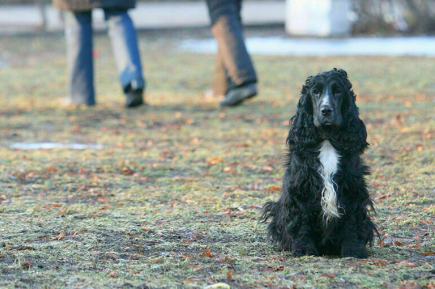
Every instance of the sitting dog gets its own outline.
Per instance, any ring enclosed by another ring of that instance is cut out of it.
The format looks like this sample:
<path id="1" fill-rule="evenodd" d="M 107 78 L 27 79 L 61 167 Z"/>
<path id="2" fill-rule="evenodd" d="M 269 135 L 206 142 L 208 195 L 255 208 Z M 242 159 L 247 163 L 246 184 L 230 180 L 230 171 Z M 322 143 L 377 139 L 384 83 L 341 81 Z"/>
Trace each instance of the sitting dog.
<path id="1" fill-rule="evenodd" d="M 264 223 L 271 218 L 268 230 L 270 238 L 284 250 L 293 250 L 293 256 L 314 255 L 340 255 L 344 257 L 364 258 L 369 256 L 366 243 L 372 243 L 377 230 L 370 218 L 369 207 L 374 211 L 365 180 L 365 176 L 369 174 L 369 169 L 360 158 L 368 146 L 366 128 L 359 116 L 359 112 L 355 103 L 356 97 L 352 90 L 352 86 L 344 70 L 333 69 L 308 78 L 303 86 L 296 113 L 290 120 L 291 125 L 287 140 L 287 144 L 289 149 L 281 196 L 277 202 L 269 202 L 265 204 L 261 219 Z"/>

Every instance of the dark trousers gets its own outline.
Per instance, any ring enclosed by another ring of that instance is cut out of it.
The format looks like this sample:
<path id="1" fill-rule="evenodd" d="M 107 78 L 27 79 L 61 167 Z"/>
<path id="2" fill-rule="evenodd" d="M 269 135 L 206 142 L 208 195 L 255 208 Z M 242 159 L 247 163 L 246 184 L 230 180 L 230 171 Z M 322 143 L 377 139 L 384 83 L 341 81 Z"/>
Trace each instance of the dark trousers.
<path id="1" fill-rule="evenodd" d="M 216 94 L 224 94 L 230 89 L 248 84 L 257 82 L 257 78 L 255 70 L 246 48 L 243 36 L 243 28 L 240 14 L 241 10 L 242 0 L 206 0 L 212 24 L 212 32 L 218 43 L 218 50 L 216 62 L 216 71 L 213 82 L 213 88 Z"/>
<path id="2" fill-rule="evenodd" d="M 95 105 L 95 100 L 94 78 L 93 63 L 92 12 L 74 12 L 68 11 L 65 15 L 65 32 L 67 44 L 68 74 L 71 101 L 76 104 L 80 104 Z M 105 9 L 105 19 L 108 29 L 120 82 L 125 93 L 132 85 L 137 88 L 144 88 L 145 84 L 143 76 L 140 57 L 137 40 L 136 32 L 131 19 L 125 9 Z"/>

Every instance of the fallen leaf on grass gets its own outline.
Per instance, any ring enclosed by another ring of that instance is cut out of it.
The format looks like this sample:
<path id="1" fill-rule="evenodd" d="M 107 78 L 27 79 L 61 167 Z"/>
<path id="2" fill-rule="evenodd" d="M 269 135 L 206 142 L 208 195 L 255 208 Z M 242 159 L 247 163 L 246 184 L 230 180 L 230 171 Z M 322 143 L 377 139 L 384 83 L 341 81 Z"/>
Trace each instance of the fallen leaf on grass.
<path id="1" fill-rule="evenodd" d="M 391 196 L 391 194 L 385 194 L 374 198 L 374 200 L 378 200 L 386 198 Z"/>
<path id="2" fill-rule="evenodd" d="M 421 253 L 421 255 L 426 256 L 435 256 L 435 252 L 428 251 L 428 252 Z"/>
<path id="3" fill-rule="evenodd" d="M 193 271 L 195 272 L 201 270 L 205 268 L 204 266 L 196 266 L 198 267 L 193 267 Z"/>
<path id="4" fill-rule="evenodd" d="M 144 231 L 150 231 L 150 228 L 148 227 L 142 227 L 141 230 Z"/>
<path id="5" fill-rule="evenodd" d="M 160 258 L 158 258 L 148 261 L 148 263 L 155 263 L 161 260 L 162 260 L 161 256 Z"/>
<path id="6" fill-rule="evenodd" d="M 227 271 L 227 277 L 228 279 L 232 279 L 233 277 L 233 272 L 231 269 Z"/>
<path id="7" fill-rule="evenodd" d="M 20 247 L 15 250 L 18 250 L 20 251 L 25 250 L 34 250 L 34 248 L 32 247 L 26 246 L 22 246 L 24 247 Z"/>
<path id="8" fill-rule="evenodd" d="M 408 261 L 401 261 L 403 262 L 396 263 L 393 265 L 400 266 L 416 267 L 418 267 L 418 265 L 414 263 L 412 263 Z"/>
<path id="9" fill-rule="evenodd" d="M 134 174 L 134 171 L 131 169 L 127 167 L 124 167 L 121 169 L 121 173 L 124 175 L 130 175 Z"/>
<path id="10" fill-rule="evenodd" d="M 6 244 L 6 248 L 8 252 L 10 250 L 10 246 L 7 242 Z"/>
<path id="11" fill-rule="evenodd" d="M 3 254 L 0 254 L 0 258 L 4 257 L 3 256 Z"/>
<path id="12" fill-rule="evenodd" d="M 210 250 L 208 247 L 204 252 L 199 255 L 201 257 L 209 257 L 211 258 L 215 256 L 213 255 L 212 255 Z"/>
<path id="13" fill-rule="evenodd" d="M 74 232 L 72 236 L 74 236 L 85 233 L 87 231 L 78 231 Z"/>
<path id="14" fill-rule="evenodd" d="M 424 289 L 435 289 L 435 283 L 433 282 L 427 282 L 426 284 L 421 287 Z"/>
<path id="15" fill-rule="evenodd" d="M 213 165 L 219 162 L 223 162 L 223 159 L 219 157 L 213 156 L 215 157 L 209 158 L 207 160 L 207 164 L 212 165 Z"/>
<path id="16" fill-rule="evenodd" d="M 58 240 L 60 240 L 64 238 L 65 238 L 66 235 L 65 232 L 62 232 L 58 234 L 58 236 L 57 234 L 55 238 Z"/>
<path id="17" fill-rule="evenodd" d="M 421 209 L 423 210 L 421 211 L 427 211 L 431 210 L 432 206 L 429 207 Z"/>
<path id="18" fill-rule="evenodd" d="M 322 274 L 321 277 L 327 277 L 332 279 L 335 278 L 335 275 L 327 273 L 326 274 Z"/>
<path id="19" fill-rule="evenodd" d="M 181 282 L 186 283 L 194 283 L 199 282 L 194 280 L 188 279 L 186 279 Z"/>
<path id="20" fill-rule="evenodd" d="M 110 206 L 105 206 L 99 209 L 100 210 L 106 210 L 110 208 Z"/>
<path id="21" fill-rule="evenodd" d="M 270 192 L 276 192 L 274 191 L 278 192 L 281 191 L 281 187 L 277 186 L 272 186 L 265 191 Z"/>
<path id="22" fill-rule="evenodd" d="M 113 271 L 107 275 L 109 276 L 107 277 L 114 278 L 117 276 L 117 273 L 114 271 Z"/>
<path id="23" fill-rule="evenodd" d="M 118 256 L 112 253 L 107 253 L 108 256 L 116 260 L 116 259 L 120 258 Z"/>

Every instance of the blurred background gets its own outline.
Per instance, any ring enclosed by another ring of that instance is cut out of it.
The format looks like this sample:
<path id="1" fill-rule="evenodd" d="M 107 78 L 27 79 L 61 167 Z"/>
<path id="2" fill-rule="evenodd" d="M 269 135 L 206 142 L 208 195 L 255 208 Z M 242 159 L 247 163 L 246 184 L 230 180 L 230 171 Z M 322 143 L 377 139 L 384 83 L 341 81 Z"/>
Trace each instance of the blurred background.
<path id="1" fill-rule="evenodd" d="M 435 0 L 337 0 L 332 2 L 348 2 L 352 11 L 345 16 L 352 22 L 352 34 L 378 34 L 389 35 L 399 33 L 404 35 L 433 34 L 435 27 Z M 54 15 L 51 6 L 50 0 L 0 0 L 1 9 L 0 16 L 1 30 L 33 29 L 50 30 L 60 30 L 59 15 Z M 207 25 L 208 21 L 206 8 L 203 0 L 185 0 L 181 1 L 167 0 L 140 0 L 137 7 L 153 11 L 160 6 L 162 7 L 185 5 L 189 12 L 196 10 L 195 18 L 189 21 L 173 20 L 184 26 L 201 25 Z M 267 22 L 277 24 L 284 24 L 286 11 L 284 8 L 285 0 L 245 0 L 246 3 L 254 4 L 251 9 L 260 4 L 265 7 L 269 6 L 270 11 L 266 10 L 257 11 L 257 19 L 252 19 L 249 12 L 245 11 L 244 15 L 248 18 L 247 24 L 263 23 Z M 146 21 L 137 13 L 133 12 L 133 16 L 141 28 L 155 27 L 158 20 L 154 19 Z M 175 25 L 161 21 L 158 26 L 169 27 Z M 309 6 L 309 2 L 316 2 L 316 1 L 292 1 L 303 3 Z M 173 14 L 173 10 L 160 13 Z M 328 1 L 317 1 L 317 6 L 320 2 L 330 2 Z"/>

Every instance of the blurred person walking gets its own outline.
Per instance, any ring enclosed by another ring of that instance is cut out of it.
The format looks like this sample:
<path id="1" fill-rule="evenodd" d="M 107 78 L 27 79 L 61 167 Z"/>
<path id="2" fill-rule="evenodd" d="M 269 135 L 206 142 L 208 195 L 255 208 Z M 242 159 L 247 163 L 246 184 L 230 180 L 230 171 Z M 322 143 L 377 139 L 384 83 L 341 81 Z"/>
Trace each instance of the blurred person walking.
<path id="1" fill-rule="evenodd" d="M 241 19 L 241 12 L 242 0 L 206 0 L 209 11 L 212 26 L 211 30 L 218 43 L 218 51 L 216 61 L 216 71 L 213 79 L 212 88 L 214 95 L 225 95 L 225 99 L 220 102 L 220 106 L 236 106 L 241 104 L 247 99 L 256 96 L 258 92 L 257 85 L 257 78 L 255 70 L 250 57 L 246 48 L 243 36 L 243 27 Z"/>
<path id="2" fill-rule="evenodd" d="M 143 104 L 143 94 L 145 87 L 136 33 L 133 23 L 127 12 L 128 9 L 134 8 L 136 4 L 136 0 L 53 0 L 53 6 L 58 9 L 65 10 L 65 34 L 67 46 L 68 77 L 69 83 L 69 102 L 78 105 L 83 104 L 91 106 L 96 104 L 95 98 L 93 64 L 92 8 L 103 8 L 109 36 L 111 40 L 113 51 L 122 88 L 126 96 L 126 107 L 135 107 Z"/>

